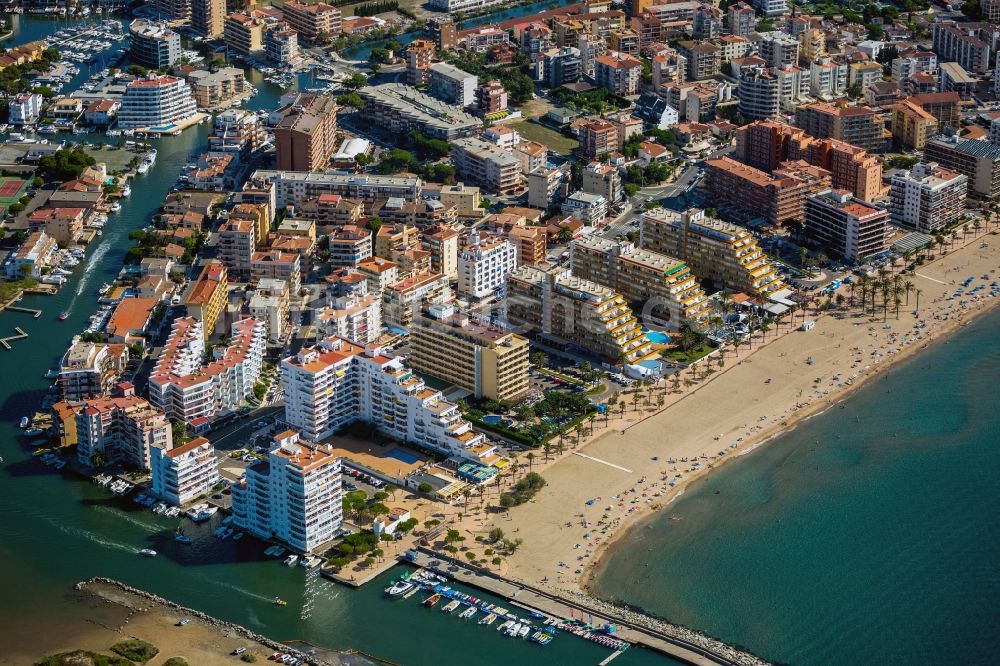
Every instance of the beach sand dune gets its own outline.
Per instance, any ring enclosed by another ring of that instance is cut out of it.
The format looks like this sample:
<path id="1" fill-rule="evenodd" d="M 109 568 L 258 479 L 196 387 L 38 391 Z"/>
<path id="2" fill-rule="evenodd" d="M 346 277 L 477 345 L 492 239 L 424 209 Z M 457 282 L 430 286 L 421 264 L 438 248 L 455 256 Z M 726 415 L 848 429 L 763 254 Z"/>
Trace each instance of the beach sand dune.
<path id="1" fill-rule="evenodd" d="M 680 396 L 668 393 L 667 407 L 656 415 L 635 414 L 629 395 L 625 420 L 615 413 L 602 433 L 604 418 L 597 420 L 595 437 L 575 453 L 570 453 L 541 471 L 548 484 L 528 506 L 516 508 L 494 522 L 509 535 L 523 539 L 523 545 L 507 564 L 507 576 L 555 590 L 580 590 L 607 546 L 639 518 L 672 501 L 693 479 L 702 478 L 709 469 L 742 454 L 810 415 L 832 406 L 869 377 L 934 340 L 952 332 L 975 314 L 1000 302 L 988 295 L 989 286 L 972 298 L 947 299 L 968 276 L 997 278 L 1000 267 L 1000 238 L 991 234 L 969 239 L 965 246 L 903 278 L 922 291 L 919 317 L 914 316 L 915 294 L 909 294 L 909 305 L 901 307 L 898 320 L 891 306 L 884 323 L 881 307 L 874 315 L 861 313 L 857 307 L 821 315 L 815 328 L 807 333 L 782 326 L 782 335 L 769 334 L 766 347 L 756 343 L 753 353 L 744 348 L 738 360 L 730 351 L 725 370 Z"/>

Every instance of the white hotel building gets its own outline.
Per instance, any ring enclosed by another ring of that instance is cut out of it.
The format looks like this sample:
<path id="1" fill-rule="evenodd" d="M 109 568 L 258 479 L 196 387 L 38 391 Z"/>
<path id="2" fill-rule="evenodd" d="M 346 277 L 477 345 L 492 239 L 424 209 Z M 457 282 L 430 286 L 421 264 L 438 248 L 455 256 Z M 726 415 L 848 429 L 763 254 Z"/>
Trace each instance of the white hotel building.
<path id="1" fill-rule="evenodd" d="M 123 129 L 168 128 L 188 121 L 197 114 L 196 102 L 189 87 L 182 79 L 170 76 L 136 80 L 128 84 L 125 91 L 117 118 L 118 127 Z"/>
<path id="2" fill-rule="evenodd" d="M 285 420 L 307 440 L 320 441 L 356 420 L 368 422 L 393 438 L 444 454 L 486 464 L 490 463 L 497 450 L 462 417 L 458 406 L 445 400 L 441 392 L 431 389 L 396 357 L 384 356 L 380 347 L 363 348 L 340 338 L 329 337 L 310 348 L 303 348 L 297 355 L 282 360 L 282 373 L 284 385 Z"/>
<path id="3" fill-rule="evenodd" d="M 232 487 L 232 512 L 234 524 L 263 539 L 278 539 L 300 553 L 310 552 L 333 539 L 342 522 L 340 460 L 325 446 L 307 444 L 299 440 L 299 434 L 291 429 L 274 436 L 274 444 L 267 461 L 262 461 L 248 468 L 243 478 Z"/>
<path id="4" fill-rule="evenodd" d="M 149 381 L 150 402 L 174 420 L 185 422 L 197 428 L 204 426 L 215 417 L 239 406 L 251 392 L 260 375 L 267 342 L 267 327 L 263 321 L 249 317 L 233 323 L 228 347 L 214 349 L 213 360 L 206 365 L 202 365 L 205 348 L 201 322 L 191 317 L 175 319 L 171 333 Z"/>
<path id="5" fill-rule="evenodd" d="M 218 463 L 213 445 L 205 437 L 197 437 L 175 448 L 163 448 L 155 447 L 151 448 L 152 494 L 175 506 L 182 506 L 209 492 L 219 480 Z"/>
<path id="6" fill-rule="evenodd" d="M 481 237 L 477 234 L 473 234 L 468 245 L 459 253 L 458 264 L 459 282 L 457 291 L 460 295 L 475 299 L 481 299 L 496 295 L 506 283 L 507 277 L 517 266 L 518 250 L 512 243 L 505 239 L 494 237 Z"/>

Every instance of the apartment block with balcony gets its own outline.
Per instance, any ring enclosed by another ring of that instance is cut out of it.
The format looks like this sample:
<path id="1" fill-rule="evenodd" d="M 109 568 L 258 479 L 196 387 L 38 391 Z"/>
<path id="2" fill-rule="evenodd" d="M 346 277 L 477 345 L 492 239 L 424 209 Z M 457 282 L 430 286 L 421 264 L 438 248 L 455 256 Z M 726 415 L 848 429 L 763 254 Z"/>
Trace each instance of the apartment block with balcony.
<path id="1" fill-rule="evenodd" d="M 559 346 L 592 354 L 608 362 L 633 364 L 651 357 L 655 354 L 638 321 L 622 295 L 612 289 L 594 282 L 573 276 L 566 268 L 547 266 L 519 266 L 508 279 L 507 316 L 512 323 L 523 325 L 536 334 Z"/>
<path id="2" fill-rule="evenodd" d="M 191 27 L 197 34 L 210 39 L 218 38 L 224 34 L 225 19 L 227 11 L 226 0 L 191 0 Z"/>
<path id="3" fill-rule="evenodd" d="M 174 506 L 183 506 L 201 497 L 209 495 L 220 479 L 218 471 L 219 461 L 216 457 L 214 448 L 206 437 L 196 437 L 181 445 L 173 448 L 151 447 L 151 491 L 153 495 Z"/>
<path id="4" fill-rule="evenodd" d="M 204 339 L 207 340 L 215 331 L 228 301 L 228 272 L 225 265 L 220 261 L 210 260 L 204 266 L 198 278 L 189 293 L 185 303 L 188 315 L 200 321 Z"/>
<path id="5" fill-rule="evenodd" d="M 411 331 L 410 364 L 418 372 L 451 382 L 471 392 L 477 398 L 517 402 L 529 392 L 529 343 L 527 339 L 496 323 L 478 322 L 450 306 L 438 306 L 415 318 Z"/>
<path id="6" fill-rule="evenodd" d="M 818 138 L 830 138 L 842 141 L 869 151 L 878 152 L 884 150 L 886 134 L 883 117 L 873 109 L 864 106 L 846 107 L 837 107 L 822 101 L 800 107 L 796 113 L 796 125 L 812 136 Z"/>
<path id="7" fill-rule="evenodd" d="M 341 33 L 342 19 L 342 12 L 337 8 L 322 2 L 312 3 L 301 2 L 297 0 L 287 0 L 282 6 L 282 16 L 292 29 L 306 42 L 315 43 L 319 37 L 334 39 Z"/>
<path id="8" fill-rule="evenodd" d="M 449 278 L 443 274 L 422 272 L 413 274 L 394 283 L 381 290 L 383 320 L 386 326 L 393 326 L 407 330 L 415 315 L 426 307 L 449 302 L 452 296 Z"/>
<path id="9" fill-rule="evenodd" d="M 508 274 L 517 267 L 518 249 L 507 240 L 499 237 L 483 236 L 478 233 L 474 233 L 470 236 L 469 243 L 459 252 L 457 269 L 458 275 L 458 294 L 465 298 L 477 300 L 490 298 L 502 293 Z"/>
<path id="10" fill-rule="evenodd" d="M 867 202 L 856 199 L 847 191 L 828 190 L 814 195 L 806 201 L 806 234 L 829 254 L 853 263 L 884 251 L 887 247 L 887 238 L 889 211 L 877 208 Z"/>
<path id="11" fill-rule="evenodd" d="M 642 62 L 635 57 L 625 53 L 611 52 L 595 58 L 595 83 L 615 95 L 626 96 L 638 95 L 641 81 L 642 69 Z"/>
<path id="12" fill-rule="evenodd" d="M 252 280 L 257 281 L 268 278 L 287 281 L 291 293 L 297 297 L 301 284 L 301 258 L 299 254 L 272 249 L 268 251 L 257 251 L 251 257 L 251 263 L 250 267 Z"/>
<path id="13" fill-rule="evenodd" d="M 268 335 L 268 340 L 275 343 L 283 341 L 288 329 L 290 305 L 290 296 L 288 283 L 283 280 L 265 278 L 259 281 L 248 303 L 248 307 L 251 317 L 264 322 Z"/>
<path id="14" fill-rule="evenodd" d="M 191 122 L 197 116 L 197 106 L 189 87 L 182 79 L 172 76 L 150 77 L 146 79 L 138 79 L 127 84 L 117 119 L 118 126 L 123 129 L 168 128 Z"/>
<path id="15" fill-rule="evenodd" d="M 642 213 L 639 244 L 643 248 L 683 259 L 700 278 L 710 280 L 724 288 L 765 297 L 785 288 L 777 270 L 751 233 L 743 227 L 707 217 L 702 209 L 693 209 L 680 213 L 663 209 L 656 209 Z"/>
<path id="16" fill-rule="evenodd" d="M 233 524 L 265 540 L 276 539 L 300 554 L 313 552 L 334 539 L 342 523 L 342 509 L 341 462 L 327 446 L 309 444 L 301 441 L 298 432 L 289 430 L 276 435 L 267 459 L 248 467 L 243 477 L 232 488 L 232 506 Z"/>
<path id="17" fill-rule="evenodd" d="M 155 408 L 146 400 L 134 394 L 134 388 L 129 384 L 122 384 L 117 396 L 88 399 L 75 408 L 75 421 L 77 436 L 77 458 L 80 465 L 86 468 L 100 467 L 107 464 L 121 463 L 133 469 L 144 470 L 151 468 L 150 452 L 153 447 L 168 449 L 172 446 L 172 426 L 162 411 Z"/>
<path id="18" fill-rule="evenodd" d="M 686 321 L 696 322 L 707 318 L 710 303 L 697 280 L 684 261 L 652 251 L 639 249 L 629 242 L 612 240 L 596 235 L 587 235 L 573 241 L 571 245 L 571 266 L 574 275 L 615 289 L 634 307 L 641 307 L 644 313 L 656 318 L 660 324 L 677 330 Z"/>
<path id="19" fill-rule="evenodd" d="M 241 56 L 255 58 L 263 53 L 264 47 L 264 32 L 267 28 L 268 24 L 263 15 L 255 10 L 236 11 L 227 15 L 224 24 L 224 40 L 227 47 Z"/>
<path id="20" fill-rule="evenodd" d="M 978 198 L 994 199 L 1000 195 L 1000 147 L 985 140 L 963 138 L 956 135 L 939 135 L 928 140 L 925 146 L 925 161 L 934 162 L 947 169 L 968 176 L 969 195 Z"/>
<path id="21" fill-rule="evenodd" d="M 522 190 L 524 186 L 521 174 L 520 162 L 509 152 L 495 145 L 477 138 L 458 138 L 451 142 L 452 150 L 451 158 L 459 177 L 476 184 L 489 191 L 501 194 L 512 194 Z"/>
<path id="22" fill-rule="evenodd" d="M 900 171 L 894 174 L 891 181 L 890 200 L 890 218 L 894 224 L 930 235 L 959 220 L 964 213 L 968 187 L 968 177 L 933 163 L 919 163 L 908 172 Z"/>
<path id="23" fill-rule="evenodd" d="M 291 105 L 281 111 L 282 115 L 281 119 L 274 128 L 278 169 L 304 172 L 317 171 L 325 167 L 337 148 L 337 113 L 339 108 L 334 100 L 325 96 L 309 94 L 297 94 Z"/>
<path id="24" fill-rule="evenodd" d="M 180 35 L 165 25 L 144 19 L 135 19 L 129 24 L 130 50 L 131 58 L 139 64 L 152 69 L 168 68 L 174 65 L 181 57 L 181 44 Z"/>
<path id="25" fill-rule="evenodd" d="M 56 380 L 62 400 L 71 402 L 107 396 L 114 390 L 127 366 L 129 354 L 125 344 L 108 344 L 78 341 L 69 347 L 60 361 L 59 372 Z"/>

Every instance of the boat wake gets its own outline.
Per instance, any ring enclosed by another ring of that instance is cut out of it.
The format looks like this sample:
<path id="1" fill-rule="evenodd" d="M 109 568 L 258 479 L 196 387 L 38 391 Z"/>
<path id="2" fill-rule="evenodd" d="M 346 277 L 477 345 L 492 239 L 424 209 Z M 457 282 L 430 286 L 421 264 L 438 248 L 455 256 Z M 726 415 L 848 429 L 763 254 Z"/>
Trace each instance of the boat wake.
<path id="1" fill-rule="evenodd" d="M 107 242 L 102 242 L 88 259 L 85 265 L 83 274 L 78 283 L 75 295 L 70 304 L 69 309 L 75 304 L 76 297 L 82 295 L 85 289 L 91 283 L 92 268 L 100 262 L 110 249 L 111 243 Z"/>
<path id="2" fill-rule="evenodd" d="M 274 598 L 228 583 L 223 582 L 206 577 L 203 579 L 220 587 L 224 587 L 252 598 L 269 603 L 273 603 Z"/>
<path id="3" fill-rule="evenodd" d="M 57 529 L 70 536 L 79 537 L 113 550 L 117 550 L 126 553 L 134 554 L 138 551 L 135 546 L 124 544 L 114 541 L 109 540 L 97 534 L 81 528 L 66 526 L 52 523 Z"/>
<path id="4" fill-rule="evenodd" d="M 150 524 L 132 517 L 120 511 L 113 508 L 103 506 L 99 506 L 95 508 L 97 511 L 110 514 L 142 529 L 151 533 L 162 531 L 162 528 L 156 525 Z"/>

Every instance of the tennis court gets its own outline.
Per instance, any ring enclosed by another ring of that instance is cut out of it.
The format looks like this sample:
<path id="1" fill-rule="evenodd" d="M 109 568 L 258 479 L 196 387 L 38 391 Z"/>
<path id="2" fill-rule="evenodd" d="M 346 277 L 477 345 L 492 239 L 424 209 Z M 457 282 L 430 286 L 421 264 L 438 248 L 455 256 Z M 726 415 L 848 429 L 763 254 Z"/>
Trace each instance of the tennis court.
<path id="1" fill-rule="evenodd" d="M 11 202 L 19 198 L 22 191 L 25 188 L 27 181 L 15 178 L 3 177 L 0 180 L 0 201 L 7 202 Z"/>

